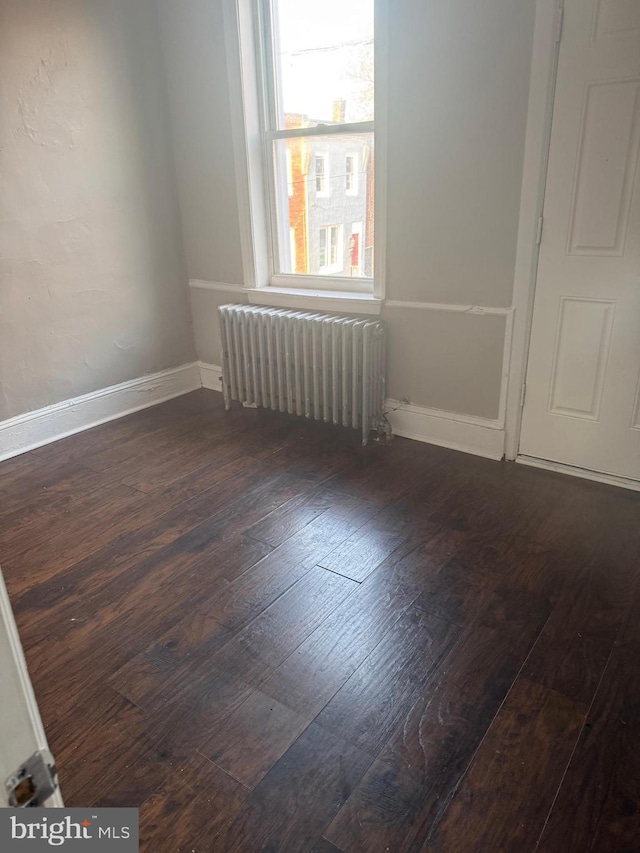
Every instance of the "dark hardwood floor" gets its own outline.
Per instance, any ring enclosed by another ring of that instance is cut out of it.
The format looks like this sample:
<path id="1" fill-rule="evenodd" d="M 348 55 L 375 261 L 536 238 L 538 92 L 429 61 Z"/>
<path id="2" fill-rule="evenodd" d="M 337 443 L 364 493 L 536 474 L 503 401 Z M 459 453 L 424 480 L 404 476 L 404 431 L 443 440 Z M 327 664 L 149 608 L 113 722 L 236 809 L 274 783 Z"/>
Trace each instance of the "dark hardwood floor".
<path id="1" fill-rule="evenodd" d="M 0 465 L 0 557 L 67 805 L 140 805 L 142 849 L 149 852 L 188 851 L 227 853 L 630 853 L 640 850 L 640 494 L 404 440 L 361 449 L 357 433 L 251 409 L 222 410 L 220 395 L 203 390 L 19 456 Z"/>

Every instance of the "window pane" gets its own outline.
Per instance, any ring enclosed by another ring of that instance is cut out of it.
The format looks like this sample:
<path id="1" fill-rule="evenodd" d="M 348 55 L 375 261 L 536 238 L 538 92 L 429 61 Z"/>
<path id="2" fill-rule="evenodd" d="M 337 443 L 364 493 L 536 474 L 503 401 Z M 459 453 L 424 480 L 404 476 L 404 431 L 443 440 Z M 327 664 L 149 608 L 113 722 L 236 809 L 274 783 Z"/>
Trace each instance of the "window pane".
<path id="1" fill-rule="evenodd" d="M 326 174 L 326 156 L 324 154 L 315 156 L 316 184 L 316 192 L 319 194 L 327 194 L 327 185 L 325 180 Z"/>
<path id="2" fill-rule="evenodd" d="M 327 246 L 327 228 L 321 228 L 319 232 L 319 265 L 322 267 L 326 266 L 327 262 L 326 248 Z M 291 229 L 294 230 L 294 236 L 295 234 L 295 229 Z"/>
<path id="3" fill-rule="evenodd" d="M 374 120 L 374 49 L 374 0 L 324 0 L 314 3 L 297 0 L 272 0 L 274 39 L 274 60 L 276 75 L 276 95 L 277 129 L 312 127 L 320 123 L 340 123 Z"/>
<path id="4" fill-rule="evenodd" d="M 373 133 L 280 139 L 274 142 L 278 235 L 277 246 L 279 257 L 275 272 L 280 274 L 325 275 L 365 278 L 373 277 L 374 211 L 374 160 Z M 347 182 L 348 173 L 352 178 L 350 188 Z"/>

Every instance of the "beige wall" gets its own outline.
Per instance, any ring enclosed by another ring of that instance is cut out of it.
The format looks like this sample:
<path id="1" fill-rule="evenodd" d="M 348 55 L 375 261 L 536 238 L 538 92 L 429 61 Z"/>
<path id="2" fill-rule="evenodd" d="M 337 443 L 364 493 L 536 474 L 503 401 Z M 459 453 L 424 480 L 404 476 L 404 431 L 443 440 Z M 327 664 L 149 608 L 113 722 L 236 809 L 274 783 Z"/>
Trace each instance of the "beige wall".
<path id="1" fill-rule="evenodd" d="M 192 360 L 195 356 L 166 111 L 163 74 L 154 0 L 0 0 L 0 419 Z"/>
<path id="2" fill-rule="evenodd" d="M 387 298 L 395 301 L 507 307 L 511 306 L 535 3 L 530 0 L 390 0 L 389 54 L 389 98 Z M 242 281 L 226 73 L 222 60 L 221 0 L 161 0 L 165 13 L 165 44 L 179 31 L 179 38 L 169 45 L 168 57 L 187 258 L 191 277 L 233 283 Z M 397 308 L 382 309 L 389 330 L 388 391 L 393 398 L 408 397 L 414 404 L 492 419 L 498 418 L 506 317 Z M 215 307 L 233 299 L 233 295 L 192 290 L 197 345 L 201 359 L 219 363 Z M 204 146 L 190 138 L 201 131 Z"/>
<path id="3" fill-rule="evenodd" d="M 478 4 L 466 0 L 391 0 L 389 49 L 388 252 L 387 299 L 500 306 L 511 306 L 535 2 L 531 0 L 484 0 Z"/>
<path id="4" fill-rule="evenodd" d="M 162 27 L 163 42 L 183 230 L 183 236 L 189 278 L 243 284 L 243 275 L 238 218 L 224 35 L 221 0 L 158 0 Z"/>

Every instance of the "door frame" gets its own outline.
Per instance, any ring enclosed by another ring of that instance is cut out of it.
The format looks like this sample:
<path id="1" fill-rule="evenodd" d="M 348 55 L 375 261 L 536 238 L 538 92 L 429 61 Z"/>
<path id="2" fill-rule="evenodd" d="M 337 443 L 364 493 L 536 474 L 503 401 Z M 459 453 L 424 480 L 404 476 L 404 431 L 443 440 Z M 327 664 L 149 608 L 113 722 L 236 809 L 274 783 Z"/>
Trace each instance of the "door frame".
<path id="1" fill-rule="evenodd" d="M 31 740 L 37 749 L 48 749 L 48 744 L 37 701 L 29 675 L 26 660 L 1 567 L 0 568 L 0 623 L 2 627 L 3 641 L 6 640 L 18 687 L 26 712 L 23 725 L 29 736 L 26 740 Z M 59 808 L 64 806 L 59 786 L 45 803 L 45 807 Z M 3 729 L 0 733 L 0 749 L 4 749 L 6 735 Z M 0 778 L 0 785 L 4 785 L 5 780 Z M 2 803 L 6 802 L 3 790 Z M 23 759 L 27 759 L 30 755 L 24 754 Z"/>
<path id="2" fill-rule="evenodd" d="M 505 421 L 505 455 L 508 460 L 516 460 L 518 456 L 521 432 L 524 391 L 531 334 L 541 231 L 541 219 L 544 203 L 549 152 L 564 4 L 562 0 L 536 0 L 534 31 L 527 115 L 514 280 L 513 305 L 514 312 L 512 342 L 509 365 Z"/>

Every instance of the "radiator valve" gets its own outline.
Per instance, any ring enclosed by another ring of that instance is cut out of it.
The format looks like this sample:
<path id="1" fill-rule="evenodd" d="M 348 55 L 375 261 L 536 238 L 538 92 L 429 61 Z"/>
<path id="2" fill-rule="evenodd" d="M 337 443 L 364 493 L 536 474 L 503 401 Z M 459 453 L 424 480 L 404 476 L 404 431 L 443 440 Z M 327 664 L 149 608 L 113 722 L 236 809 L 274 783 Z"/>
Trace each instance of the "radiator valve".
<path id="1" fill-rule="evenodd" d="M 382 415 L 378 420 L 375 428 L 376 430 L 376 434 L 373 440 L 379 443 L 389 444 L 393 439 L 393 434 L 391 426 L 386 415 Z"/>

